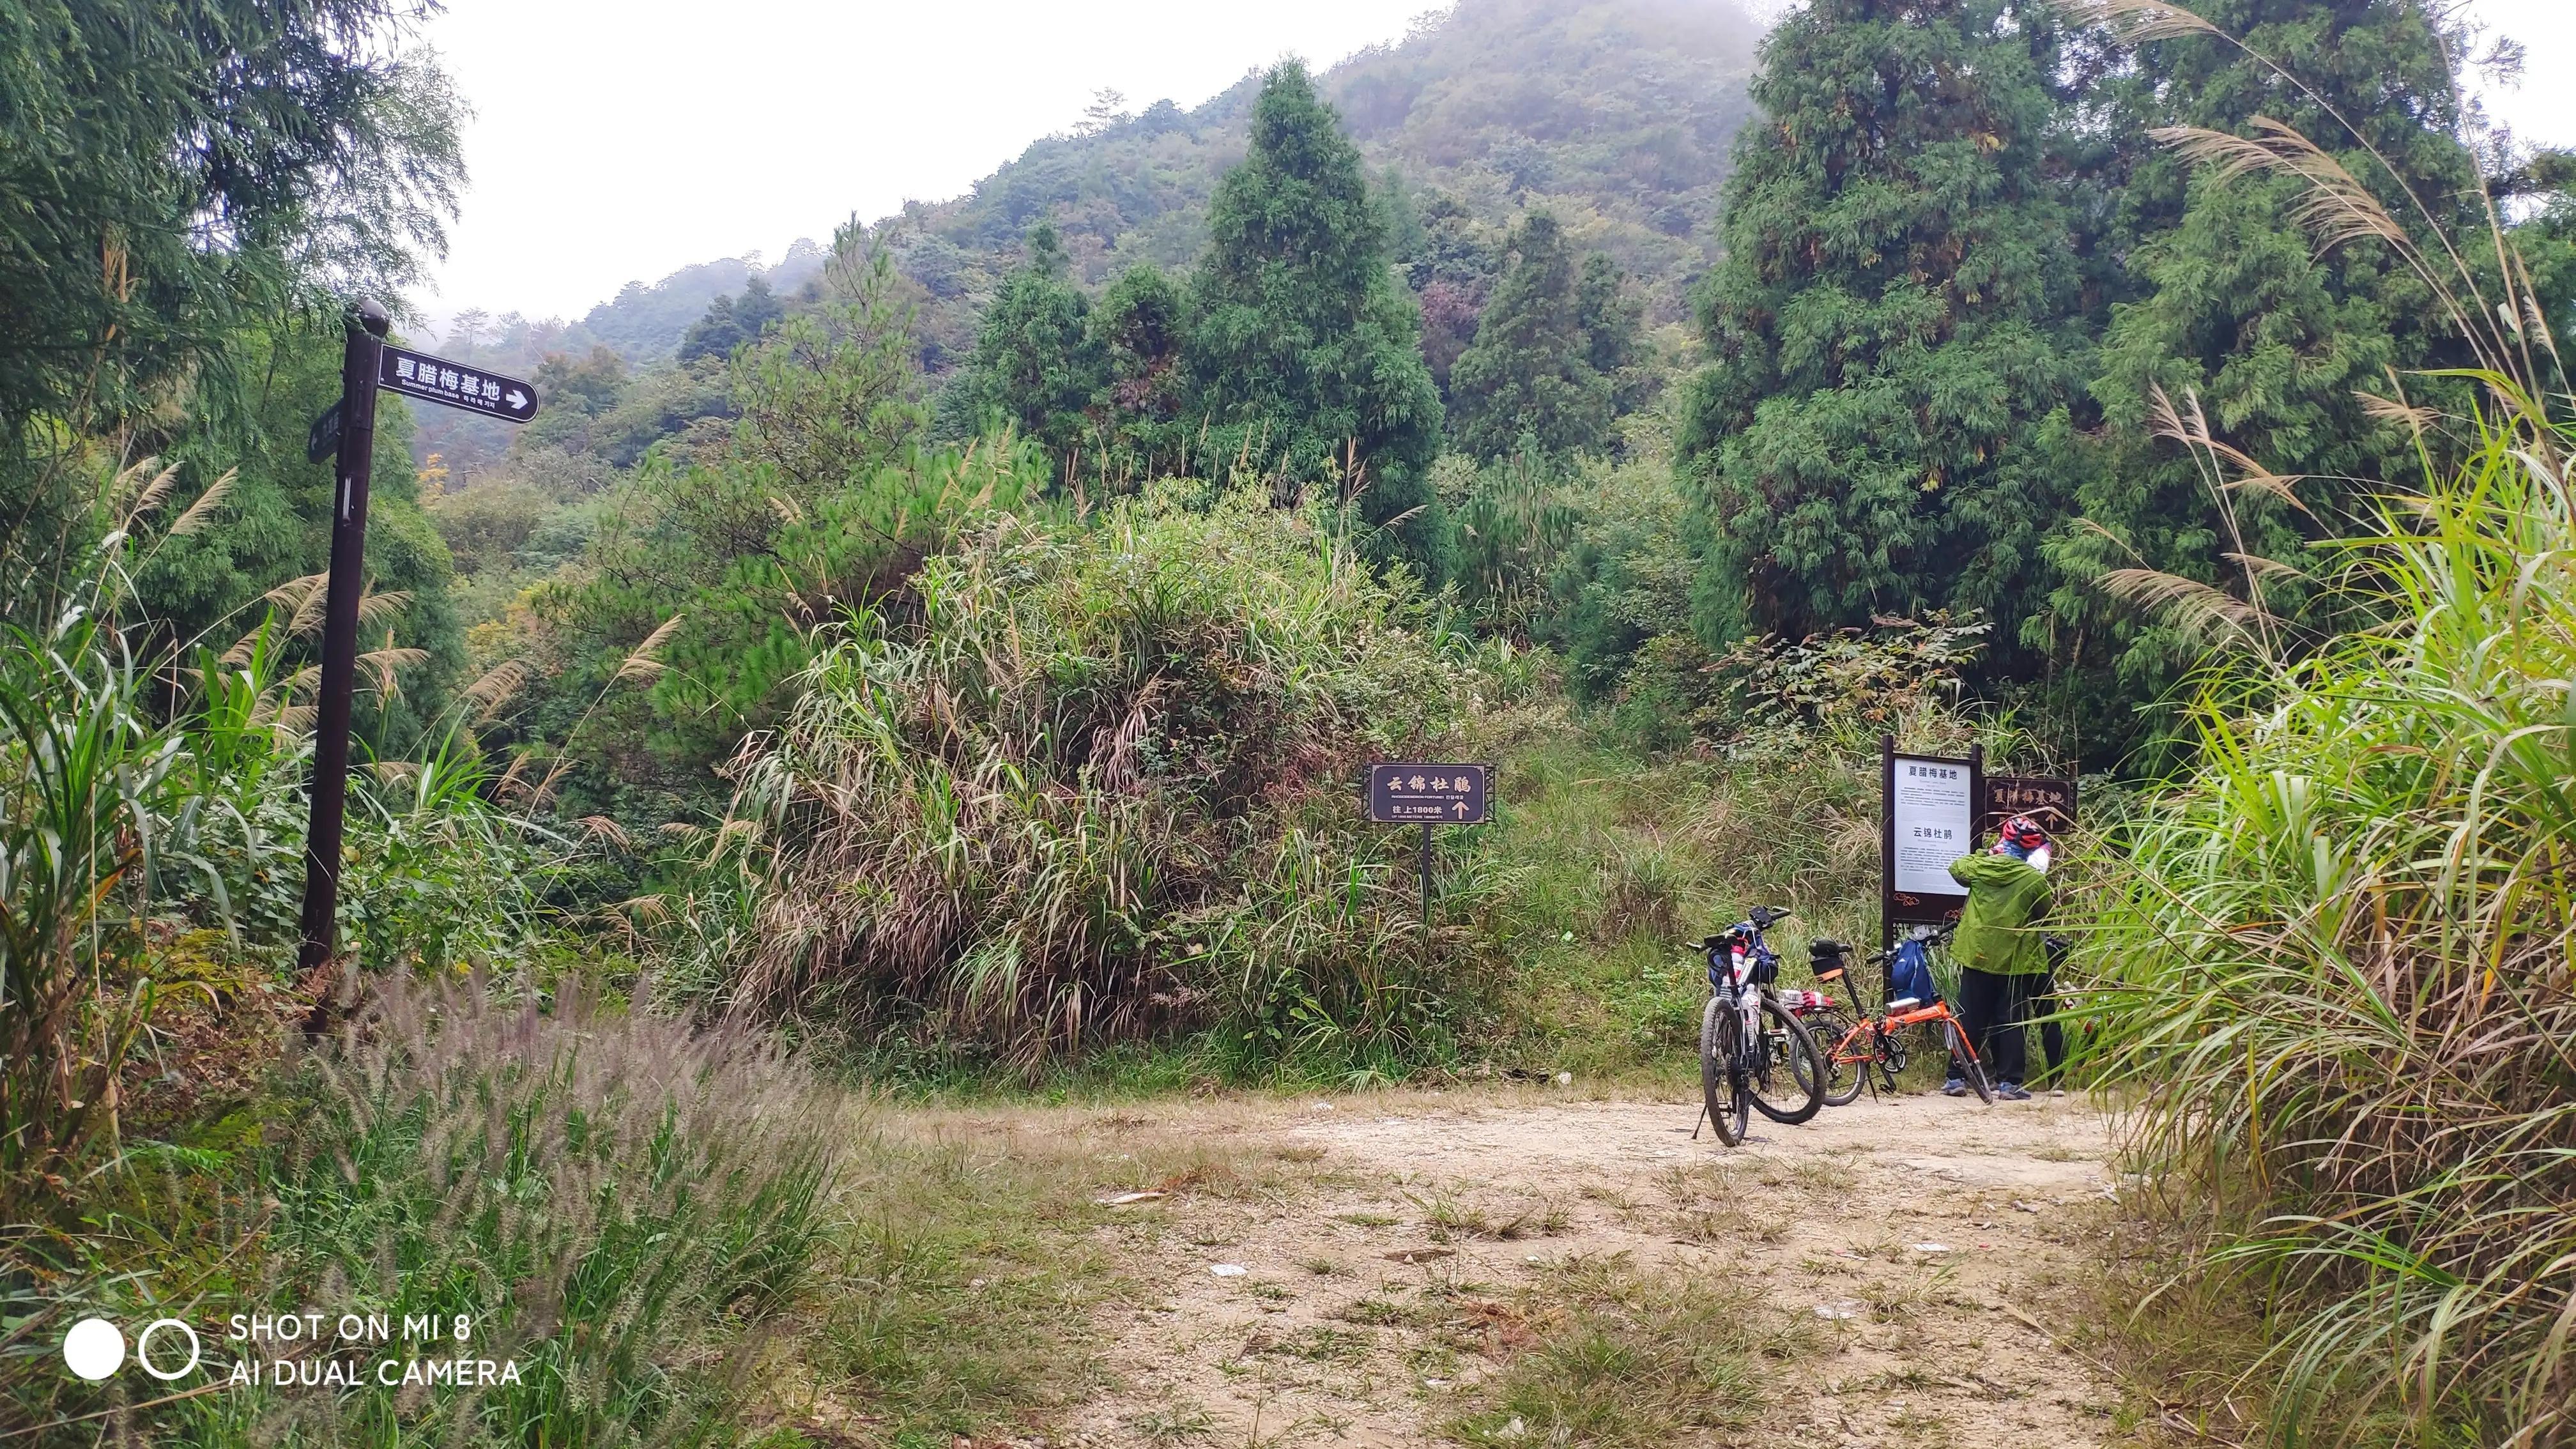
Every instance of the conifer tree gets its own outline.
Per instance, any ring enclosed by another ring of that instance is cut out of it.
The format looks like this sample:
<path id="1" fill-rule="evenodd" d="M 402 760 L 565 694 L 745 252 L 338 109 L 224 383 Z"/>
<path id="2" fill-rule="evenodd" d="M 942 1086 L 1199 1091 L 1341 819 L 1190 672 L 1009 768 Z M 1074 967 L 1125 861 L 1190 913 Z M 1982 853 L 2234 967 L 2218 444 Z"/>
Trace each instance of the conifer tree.
<path id="1" fill-rule="evenodd" d="M 1773 31 L 1753 93 L 1767 117 L 1741 134 L 1722 216 L 1727 257 L 1702 290 L 1699 319 L 1716 361 L 1695 383 L 1678 446 L 1709 539 L 1699 599 L 1701 629 L 1719 639 L 1750 629 L 1799 633 L 1944 605 L 2014 612 L 2030 581 L 2042 532 L 2063 504 L 2051 457 L 2082 376 L 2067 218 L 2045 168 L 2056 115 L 2048 87 L 2056 40 L 2046 7 L 2009 0 L 1816 0 Z"/>
<path id="2" fill-rule="evenodd" d="M 1182 450 L 1190 440 L 1181 436 L 1182 381 L 1180 353 L 1187 334 L 1187 297 L 1159 267 L 1139 262 L 1109 287 L 1091 314 L 1091 334 L 1102 362 L 1102 381 L 1092 412 L 1099 421 L 1094 443 L 1102 470 L 1113 477 L 1144 476 L 1159 467 L 1183 467 Z"/>
<path id="3" fill-rule="evenodd" d="M 2306 188 L 2293 178 L 2217 175 L 2149 139 L 2151 128 L 2184 125 L 2254 137 L 2261 117 L 2288 125 L 2333 156 L 2434 256 L 2443 255 L 2436 231 L 2479 243 L 2466 260 L 2487 269 L 2493 256 L 2451 60 L 2467 38 L 2408 0 L 2193 0 L 2192 11 L 2220 31 L 2172 34 L 2124 48 L 2109 31 L 2101 110 L 2117 143 L 2090 165 L 2110 213 L 2095 253 L 2128 263 L 2100 278 L 2113 306 L 2092 388 L 2106 424 L 2082 461 L 2078 506 L 2091 527 L 2063 526 L 2049 548 L 2060 577 L 2046 610 L 2023 623 L 2025 637 L 2071 658 L 2068 698 L 2114 706 L 2076 721 L 2087 736 L 2114 745 L 2137 731 L 2132 705 L 2164 695 L 2203 654 L 2206 643 L 2179 620 L 2152 617 L 2105 595 L 2093 581 L 2108 570 L 2144 566 L 2244 592 L 2239 552 L 2304 567 L 2315 520 L 2263 490 L 2233 490 L 2224 512 L 2189 455 L 2153 426 L 2156 392 L 2277 474 L 2303 476 L 2297 491 L 2316 518 L 2338 519 L 2359 482 L 2414 477 L 2411 432 L 2370 416 L 2359 393 L 2390 395 L 2398 379 L 2417 402 L 2443 386 L 2410 373 L 2468 361 L 2443 304 L 2385 243 L 2362 239 L 2323 249 L 2297 219 Z M 2265 569 L 2264 602 L 2276 612 L 2300 613 L 2311 592 L 2294 573 Z M 2533 233 L 2523 241 L 2556 252 L 2557 244 Z M 2544 279 L 2562 268 L 2534 255 Z"/>
<path id="4" fill-rule="evenodd" d="M 730 295 L 719 295 L 683 336 L 677 355 L 683 364 L 705 356 L 724 361 L 744 340 L 757 340 L 784 317 L 784 308 L 765 279 L 756 275 L 748 279 L 739 301 Z"/>
<path id="5" fill-rule="evenodd" d="M 1591 362 L 1593 340 L 1578 305 L 1576 268 L 1557 221 L 1546 212 L 1532 212 L 1516 226 L 1506 248 L 1510 260 L 1480 318 L 1474 342 L 1461 354 L 1450 373 L 1457 446 L 1478 460 L 1493 461 L 1523 450 L 1557 457 L 1598 448 L 1608 431 L 1612 404 L 1610 383 Z"/>
<path id="6" fill-rule="evenodd" d="M 1053 223 L 1041 221 L 1029 234 L 1026 264 L 1009 275 L 986 311 L 974 356 L 942 402 L 942 431 L 964 434 L 998 421 L 1047 448 L 1063 465 L 1084 438 L 1084 411 L 1103 381 L 1100 350 L 1088 327 L 1090 303 L 1068 278 L 1068 261 Z"/>
<path id="7" fill-rule="evenodd" d="M 1192 409 L 1208 425 L 1210 449 L 1298 479 L 1343 482 L 1347 464 L 1355 459 L 1367 483 L 1361 510 L 1380 523 L 1413 510 L 1427 495 L 1425 475 L 1439 444 L 1440 402 L 1418 348 L 1419 326 L 1413 304 L 1394 280 L 1382 209 L 1371 203 L 1358 153 L 1301 65 L 1289 61 L 1268 72 L 1257 100 L 1247 158 L 1223 177 L 1210 204 L 1208 246 L 1195 278 L 1196 317 L 1185 359 Z"/>
<path id="8" fill-rule="evenodd" d="M 1586 359 L 1595 370 L 1611 383 L 1613 414 L 1625 414 L 1643 403 L 1649 383 L 1643 334 L 1644 302 L 1629 289 L 1625 271 L 1606 253 L 1595 252 L 1586 257 L 1576 292 L 1577 319 L 1585 337 Z"/>

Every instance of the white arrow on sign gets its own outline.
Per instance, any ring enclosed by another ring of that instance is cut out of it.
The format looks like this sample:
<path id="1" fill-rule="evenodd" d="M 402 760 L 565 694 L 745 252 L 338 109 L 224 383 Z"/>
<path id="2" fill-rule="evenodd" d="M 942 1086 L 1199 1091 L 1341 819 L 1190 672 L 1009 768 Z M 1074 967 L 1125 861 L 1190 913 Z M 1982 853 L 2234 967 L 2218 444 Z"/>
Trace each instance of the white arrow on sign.
<path id="1" fill-rule="evenodd" d="M 514 411 L 524 409 L 528 403 L 525 394 L 514 388 L 506 393 L 504 400 L 509 408 Z"/>
<path id="2" fill-rule="evenodd" d="M 1465 817 L 1468 812 L 1468 808 L 1463 801 L 1455 802 L 1454 808 L 1461 819 Z"/>

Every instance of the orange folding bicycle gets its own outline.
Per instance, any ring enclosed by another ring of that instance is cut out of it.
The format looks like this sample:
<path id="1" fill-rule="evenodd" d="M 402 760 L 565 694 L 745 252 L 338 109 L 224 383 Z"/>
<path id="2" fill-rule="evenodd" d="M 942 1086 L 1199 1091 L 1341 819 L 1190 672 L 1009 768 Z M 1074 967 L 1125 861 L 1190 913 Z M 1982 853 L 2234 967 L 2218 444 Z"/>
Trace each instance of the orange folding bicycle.
<path id="1" fill-rule="evenodd" d="M 1823 1058 L 1824 1102 L 1835 1107 L 1853 1102 L 1864 1088 L 1896 1090 L 1896 1077 L 1911 1060 L 1904 1029 L 1921 1024 L 1948 1050 L 1954 1070 L 1982 1102 L 1992 1104 L 1994 1093 L 1967 1033 L 1946 1002 L 1936 995 L 1929 1003 L 1910 996 L 1887 1001 L 1881 1011 L 1872 1014 L 1859 1002 L 1859 987 L 1849 968 L 1852 946 L 1821 938 L 1810 945 L 1810 968 L 1821 990 L 1806 993 L 1781 992 L 1782 1005 L 1806 1024 Z M 1917 925 L 1907 938 L 1927 950 L 1947 939 L 1949 930 Z M 1837 984 L 1852 998 L 1848 1011 L 1829 994 Z M 1871 957 L 1869 965 L 1883 967 L 1902 945 Z"/>

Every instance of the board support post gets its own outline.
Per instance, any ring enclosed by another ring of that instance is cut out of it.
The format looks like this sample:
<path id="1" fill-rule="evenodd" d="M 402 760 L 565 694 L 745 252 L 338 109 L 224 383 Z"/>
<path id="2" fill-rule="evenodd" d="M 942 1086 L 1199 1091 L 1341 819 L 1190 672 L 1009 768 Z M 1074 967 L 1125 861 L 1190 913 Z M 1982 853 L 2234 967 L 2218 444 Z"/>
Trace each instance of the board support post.
<path id="1" fill-rule="evenodd" d="M 1432 826 L 1426 821 L 1420 827 L 1419 867 L 1421 895 L 1421 953 L 1423 970 L 1428 973 L 1431 963 Z"/>

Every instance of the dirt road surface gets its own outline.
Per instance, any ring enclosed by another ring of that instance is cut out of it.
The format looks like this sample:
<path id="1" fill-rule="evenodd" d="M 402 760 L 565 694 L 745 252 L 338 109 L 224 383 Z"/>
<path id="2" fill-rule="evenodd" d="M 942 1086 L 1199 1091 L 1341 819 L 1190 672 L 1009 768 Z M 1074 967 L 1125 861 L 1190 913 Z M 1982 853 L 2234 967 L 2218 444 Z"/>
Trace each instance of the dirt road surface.
<path id="1" fill-rule="evenodd" d="M 1562 1441 L 1495 1407 L 1517 1356 L 1566 1341 L 1571 1284 L 1607 1272 L 1729 1299 L 1765 1348 L 1752 1357 L 1759 1422 L 1693 1425 L 1656 1443 L 2067 1449 L 2110 1442 L 2116 1393 L 2056 1333 L 2093 1308 L 2077 1286 L 2109 1172 L 2105 1119 L 2079 1096 L 1985 1105 L 1926 1094 L 1862 1101 L 1795 1128 L 1757 1122 L 1753 1141 L 1732 1150 L 1693 1132 L 1697 1104 L 1687 1100 L 1578 1100 L 1566 1090 L 1503 1088 L 1253 1103 L 1156 1104 L 1088 1117 L 1081 1135 L 1111 1149 L 1122 1135 L 1196 1141 L 1211 1151 L 1288 1168 L 1251 1191 L 1195 1192 L 1187 1182 L 1118 1206 L 1101 1232 L 1138 1287 L 1109 1311 L 1103 1395 L 1071 1409 L 1053 1442 L 1396 1445 Z"/>

